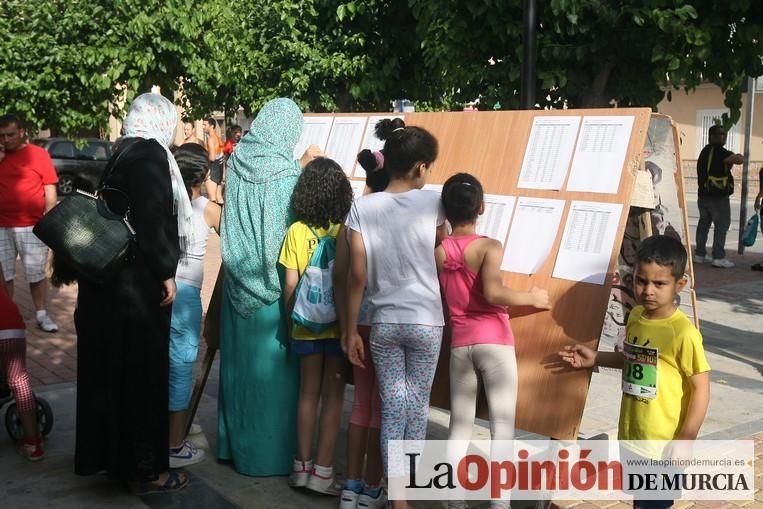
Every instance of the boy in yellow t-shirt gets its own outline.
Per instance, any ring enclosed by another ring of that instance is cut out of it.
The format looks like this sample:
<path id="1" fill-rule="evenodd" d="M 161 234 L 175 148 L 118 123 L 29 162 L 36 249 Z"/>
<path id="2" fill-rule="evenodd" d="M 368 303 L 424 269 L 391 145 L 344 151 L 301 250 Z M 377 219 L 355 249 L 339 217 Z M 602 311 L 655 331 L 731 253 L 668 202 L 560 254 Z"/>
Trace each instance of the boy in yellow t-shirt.
<path id="1" fill-rule="evenodd" d="M 675 306 L 676 297 L 687 283 L 686 275 L 687 253 L 681 242 L 671 237 L 655 235 L 642 241 L 637 253 L 637 263 L 634 280 L 635 294 L 640 304 L 631 311 L 627 324 L 623 352 L 597 352 L 584 345 L 567 346 L 559 355 L 574 368 L 590 368 L 596 365 L 622 369 L 622 395 L 618 434 L 620 441 L 654 440 L 658 441 L 695 440 L 704 420 L 709 400 L 709 368 L 702 344 L 702 336 L 685 314 Z M 674 501 L 635 501 L 634 506 L 641 508 L 669 507 Z M 635 450 L 637 454 L 651 455 L 649 451 Z"/>
<path id="2" fill-rule="evenodd" d="M 295 187 L 292 199 L 292 210 L 295 221 L 289 228 L 281 250 L 279 262 L 285 269 L 285 282 L 282 296 L 286 308 L 291 336 L 291 351 L 300 357 L 300 386 L 297 416 L 297 454 L 293 461 L 293 470 L 289 480 L 292 487 L 304 487 L 323 494 L 339 495 L 341 487 L 336 485 L 333 470 L 334 451 L 343 408 L 345 381 L 345 361 L 340 342 L 340 335 L 337 325 L 318 333 L 291 322 L 296 287 L 322 237 L 329 235 L 335 238 L 339 229 L 352 204 L 353 194 L 351 186 L 340 166 L 334 160 L 318 157 L 306 165 Z M 319 417 L 320 422 L 315 462 L 311 454 L 314 428 Z"/>

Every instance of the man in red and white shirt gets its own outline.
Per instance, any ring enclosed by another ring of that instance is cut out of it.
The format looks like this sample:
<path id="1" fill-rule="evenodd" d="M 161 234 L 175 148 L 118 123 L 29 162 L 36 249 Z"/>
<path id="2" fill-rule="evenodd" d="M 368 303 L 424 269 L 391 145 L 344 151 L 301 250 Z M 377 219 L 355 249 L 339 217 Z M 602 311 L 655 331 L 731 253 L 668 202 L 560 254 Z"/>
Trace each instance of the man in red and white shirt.
<path id="1" fill-rule="evenodd" d="M 24 128 L 19 118 L 13 115 L 0 116 L 0 261 L 8 294 L 13 297 L 16 262 L 17 257 L 21 258 L 36 310 L 37 323 L 43 331 L 56 332 L 59 328 L 49 317 L 45 309 L 47 288 L 46 268 L 48 249 L 32 232 L 32 228 L 43 215 L 56 205 L 58 178 L 50 157 L 44 149 L 26 142 Z"/>

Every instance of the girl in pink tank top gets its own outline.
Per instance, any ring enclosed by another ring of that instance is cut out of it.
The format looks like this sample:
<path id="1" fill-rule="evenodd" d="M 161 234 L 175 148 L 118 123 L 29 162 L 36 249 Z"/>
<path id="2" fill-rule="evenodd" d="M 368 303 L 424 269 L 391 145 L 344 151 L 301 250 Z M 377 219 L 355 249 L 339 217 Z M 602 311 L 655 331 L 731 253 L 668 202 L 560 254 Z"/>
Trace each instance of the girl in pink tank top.
<path id="1" fill-rule="evenodd" d="M 480 182 L 472 175 L 460 173 L 448 179 L 443 187 L 442 200 L 445 214 L 452 228 L 451 236 L 445 239 L 435 252 L 439 279 L 449 310 L 452 335 L 450 363 L 450 402 L 451 414 L 449 440 L 470 440 L 475 416 L 478 391 L 478 380 L 482 379 L 489 407 L 491 436 L 495 440 L 512 440 L 514 436 L 514 422 L 518 383 L 514 339 L 506 306 L 531 306 L 541 309 L 550 309 L 548 291 L 534 288 L 528 292 L 515 291 L 503 285 L 500 268 L 504 250 L 499 241 L 476 234 L 477 217 L 484 212 L 483 192 Z M 490 508 L 508 507 L 508 501 L 493 500 Z"/>

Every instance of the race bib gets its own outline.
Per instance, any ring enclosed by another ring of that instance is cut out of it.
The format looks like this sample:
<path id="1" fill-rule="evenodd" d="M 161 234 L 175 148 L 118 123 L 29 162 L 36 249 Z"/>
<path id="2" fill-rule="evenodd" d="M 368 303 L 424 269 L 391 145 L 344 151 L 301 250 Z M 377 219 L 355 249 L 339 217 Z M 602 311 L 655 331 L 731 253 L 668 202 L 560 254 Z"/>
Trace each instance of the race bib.
<path id="1" fill-rule="evenodd" d="M 658 350 L 654 348 L 636 345 L 626 342 L 624 344 L 624 364 L 622 374 L 622 390 L 625 394 L 648 399 L 654 399 L 657 395 L 657 372 Z"/>

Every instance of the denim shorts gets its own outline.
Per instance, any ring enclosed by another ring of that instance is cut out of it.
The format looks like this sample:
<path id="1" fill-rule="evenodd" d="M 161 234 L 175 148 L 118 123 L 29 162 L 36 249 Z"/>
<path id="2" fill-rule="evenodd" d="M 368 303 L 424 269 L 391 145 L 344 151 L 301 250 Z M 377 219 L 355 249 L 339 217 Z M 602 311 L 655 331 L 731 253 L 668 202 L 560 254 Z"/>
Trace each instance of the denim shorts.
<path id="1" fill-rule="evenodd" d="M 335 338 L 331 338 L 327 339 L 305 340 L 298 340 L 292 339 L 290 342 L 292 352 L 297 355 L 302 355 L 323 354 L 331 356 L 336 356 L 340 357 L 344 355 L 341 346 L 340 340 Z"/>
<path id="2" fill-rule="evenodd" d="M 202 308 L 200 296 L 200 289 L 181 282 L 177 282 L 177 292 L 172 311 L 169 354 L 170 359 L 169 380 L 169 411 L 181 411 L 187 409 L 190 399 L 193 382 L 193 365 L 197 357 L 201 330 Z"/>

